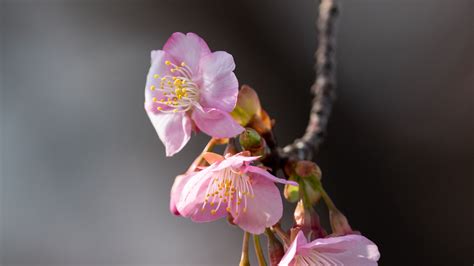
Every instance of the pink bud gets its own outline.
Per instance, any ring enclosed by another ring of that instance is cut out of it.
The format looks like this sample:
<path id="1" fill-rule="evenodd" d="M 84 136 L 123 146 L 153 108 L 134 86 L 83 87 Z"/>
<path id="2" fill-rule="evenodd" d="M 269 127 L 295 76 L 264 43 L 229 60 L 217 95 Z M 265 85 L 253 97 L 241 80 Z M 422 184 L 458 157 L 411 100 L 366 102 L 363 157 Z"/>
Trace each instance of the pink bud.
<path id="1" fill-rule="evenodd" d="M 319 180 L 321 180 L 321 176 L 322 174 L 320 169 L 316 163 L 309 161 L 298 161 L 296 164 L 295 168 L 295 172 L 298 176 L 305 177 L 314 177 L 318 179 Z"/>
<path id="2" fill-rule="evenodd" d="M 320 223 L 319 216 L 312 206 L 305 207 L 301 199 L 298 203 L 294 213 L 295 227 L 299 228 L 303 231 L 305 235 L 310 235 L 310 239 L 314 239 L 327 236 L 325 230 L 321 227 Z"/>

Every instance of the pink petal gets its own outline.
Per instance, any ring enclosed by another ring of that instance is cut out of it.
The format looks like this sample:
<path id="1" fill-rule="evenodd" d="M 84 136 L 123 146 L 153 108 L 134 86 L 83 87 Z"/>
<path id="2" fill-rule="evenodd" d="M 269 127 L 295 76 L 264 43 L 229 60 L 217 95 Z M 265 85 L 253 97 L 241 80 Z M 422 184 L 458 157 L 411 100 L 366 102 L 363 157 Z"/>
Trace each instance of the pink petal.
<path id="1" fill-rule="evenodd" d="M 200 67 L 202 75 L 201 92 L 201 98 L 200 102 L 202 106 L 209 108 L 216 108 L 230 113 L 235 107 L 237 101 L 238 91 L 238 81 L 233 71 L 235 68 L 235 64 L 232 56 L 226 52 L 218 51 L 203 57 L 200 63 Z"/>
<path id="2" fill-rule="evenodd" d="M 145 111 L 155 113 L 161 113 L 157 109 L 156 103 L 154 103 L 152 99 L 155 98 L 159 99 L 163 98 L 162 92 L 158 89 L 160 86 L 160 79 L 153 76 L 156 74 L 160 76 L 160 77 L 166 75 L 170 74 L 169 70 L 165 64 L 164 65 L 164 61 L 168 60 L 169 56 L 164 51 L 160 50 L 156 50 L 151 52 L 151 65 L 147 77 L 145 91 Z"/>
<path id="3" fill-rule="evenodd" d="M 199 129 L 210 136 L 218 138 L 226 138 L 233 137 L 242 132 L 245 129 L 237 123 L 229 114 L 220 110 L 212 108 L 195 108 L 192 114 L 192 118 Z"/>
<path id="4" fill-rule="evenodd" d="M 188 174 L 178 175 L 175 179 L 174 183 L 171 190 L 170 201 L 170 212 L 174 214 L 175 215 L 180 215 L 179 211 L 177 209 L 176 205 L 179 199 L 184 186 L 188 181 L 195 173 L 190 173 Z"/>
<path id="5" fill-rule="evenodd" d="M 238 154 L 236 154 L 226 158 L 217 165 L 216 166 L 215 170 L 220 170 L 229 167 L 236 169 L 243 167 L 244 163 L 249 162 L 251 162 L 261 157 L 259 156 L 242 156 Z"/>
<path id="6" fill-rule="evenodd" d="M 201 58 L 209 54 L 210 50 L 205 41 L 197 35 L 193 33 L 187 33 L 186 35 L 180 32 L 176 32 L 172 34 L 172 35 L 164 45 L 163 50 L 170 54 L 173 59 L 173 62 L 178 65 L 184 62 L 189 66 L 195 75 L 199 72 L 199 63 Z"/>
<path id="7" fill-rule="evenodd" d="M 293 259 L 294 259 L 300 246 L 307 244 L 307 241 L 302 231 L 299 231 L 295 239 L 290 246 L 283 257 L 278 265 L 280 266 L 284 266 L 293 265 L 294 263 Z"/>
<path id="8" fill-rule="evenodd" d="M 192 123 L 189 117 L 183 114 L 175 113 L 160 113 L 154 114 L 151 112 L 147 112 L 150 119 L 160 139 L 164 143 L 166 150 L 166 156 L 172 156 L 181 150 L 189 140 L 191 136 Z"/>
<path id="9" fill-rule="evenodd" d="M 234 222 L 241 228 L 246 231 L 253 234 L 260 234 L 264 232 L 266 227 L 270 227 L 278 222 L 282 216 L 283 209 L 281 196 L 279 191 L 275 184 L 267 179 L 259 177 L 253 179 L 252 187 L 255 197 L 253 198 L 247 197 L 247 209 L 245 212 L 241 211 L 237 215 L 234 208 L 231 209 L 231 213 L 234 218 Z M 241 204 L 245 204 L 243 199 Z"/>
<path id="10" fill-rule="evenodd" d="M 258 175 L 271 181 L 274 182 L 285 184 L 289 184 L 294 186 L 298 186 L 298 183 L 284 179 L 276 177 L 270 173 L 266 170 L 256 166 L 248 166 L 248 172 L 252 173 L 254 175 Z"/>
<path id="11" fill-rule="evenodd" d="M 176 205 L 178 212 L 185 217 L 189 217 L 196 222 L 209 222 L 223 217 L 227 215 L 225 208 L 219 208 L 216 213 L 212 214 L 210 209 L 215 209 L 216 206 L 211 206 L 208 204 L 203 208 L 206 190 L 213 176 L 213 167 L 211 166 L 199 172 L 195 173 L 192 177 L 188 179 L 187 183 L 183 186 L 179 200 Z"/>
<path id="12" fill-rule="evenodd" d="M 211 152 L 206 152 L 204 153 L 203 154 L 203 158 L 208 162 L 206 163 L 212 164 L 224 160 L 224 157 L 222 155 Z"/>
<path id="13" fill-rule="evenodd" d="M 301 250 L 309 250 L 316 251 L 324 255 L 334 261 L 338 261 L 345 265 L 377 265 L 377 262 L 380 257 L 380 254 L 376 245 L 368 239 L 360 235 L 346 235 L 346 236 L 317 239 L 312 242 L 305 245 L 301 246 Z"/>

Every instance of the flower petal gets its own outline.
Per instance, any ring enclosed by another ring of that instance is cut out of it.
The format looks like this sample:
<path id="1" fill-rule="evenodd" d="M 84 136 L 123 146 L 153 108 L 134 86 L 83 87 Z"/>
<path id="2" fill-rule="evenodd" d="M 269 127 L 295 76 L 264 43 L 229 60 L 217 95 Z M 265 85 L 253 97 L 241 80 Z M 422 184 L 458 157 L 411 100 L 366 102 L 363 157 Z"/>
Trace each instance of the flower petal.
<path id="1" fill-rule="evenodd" d="M 234 109 L 237 101 L 238 91 L 238 81 L 233 71 L 235 68 L 235 64 L 232 55 L 222 51 L 218 51 L 201 58 L 200 67 L 202 76 L 201 91 L 201 98 L 200 102 L 202 106 L 209 108 L 215 108 L 223 111 L 230 112 Z"/>
<path id="2" fill-rule="evenodd" d="M 240 213 L 236 213 L 234 208 L 231 209 L 231 213 L 234 218 L 234 222 L 241 228 L 246 231 L 253 234 L 260 234 L 264 232 L 266 227 L 270 227 L 278 222 L 282 216 L 283 209 L 281 196 L 279 190 L 273 182 L 259 176 L 255 176 L 252 181 L 252 186 L 255 198 L 247 197 L 247 207 L 246 211 L 241 211 Z"/>
<path id="3" fill-rule="evenodd" d="M 255 161 L 257 159 L 261 157 L 262 156 L 245 156 L 239 155 L 242 153 L 238 153 L 238 154 L 233 155 L 226 158 L 217 165 L 216 166 L 215 170 L 220 170 L 229 167 L 231 167 L 235 169 L 239 169 L 239 168 L 244 167 L 244 163 L 249 162 Z M 242 170 L 244 170 L 245 169 L 240 169 Z"/>
<path id="4" fill-rule="evenodd" d="M 289 184 L 294 186 L 298 186 L 298 183 L 284 179 L 276 177 L 270 173 L 266 170 L 256 166 L 248 166 L 248 172 L 250 172 L 256 175 L 262 176 L 262 177 L 267 179 L 273 182 L 276 182 L 284 184 Z"/>
<path id="5" fill-rule="evenodd" d="M 161 90 L 159 90 L 161 80 L 158 78 L 166 75 L 170 75 L 169 70 L 163 62 L 171 58 L 164 51 L 160 50 L 156 50 L 151 52 L 151 65 L 147 77 L 145 91 L 145 111 L 155 113 L 161 113 L 157 109 L 156 103 L 153 98 L 159 99 L 163 98 L 163 94 Z"/>
<path id="6" fill-rule="evenodd" d="M 191 174 L 187 174 L 179 175 L 176 177 L 171 190 L 170 201 L 170 212 L 174 214 L 179 216 L 180 214 L 178 210 L 177 209 L 176 205 L 181 195 L 181 191 L 182 191 L 184 186 L 188 181 L 195 173 L 189 173 Z"/>
<path id="7" fill-rule="evenodd" d="M 178 65 L 184 62 L 189 66 L 195 75 L 199 73 L 199 63 L 201 58 L 209 54 L 210 54 L 210 50 L 205 41 L 196 34 L 194 33 L 187 33 L 186 35 L 180 32 L 174 32 L 165 44 L 163 50 L 170 54 L 173 59 L 173 62 Z"/>
<path id="8" fill-rule="evenodd" d="M 185 217 L 189 217 L 196 222 L 209 222 L 224 217 L 226 214 L 225 208 L 219 208 L 215 213 L 211 212 L 217 206 L 211 206 L 208 204 L 203 208 L 206 190 L 213 177 L 213 166 L 209 166 L 201 171 L 194 174 L 188 180 L 184 186 L 183 186 L 179 200 L 176 206 L 179 213 Z"/>
<path id="9" fill-rule="evenodd" d="M 205 133 L 213 137 L 220 138 L 226 138 L 233 137 L 242 132 L 245 129 L 237 123 L 229 114 L 220 110 L 212 108 L 195 108 L 192 114 L 192 118 L 199 129 Z"/>
<path id="10" fill-rule="evenodd" d="M 373 242 L 361 235 L 345 235 L 347 236 L 324 238 L 317 239 L 305 245 L 301 246 L 301 250 L 307 250 L 316 251 L 324 257 L 332 261 L 338 261 L 345 265 L 377 265 L 377 261 L 381 257 L 377 247 Z"/>
<path id="11" fill-rule="evenodd" d="M 298 248 L 302 245 L 308 244 L 307 243 L 307 241 L 302 231 L 299 231 L 297 235 L 283 257 L 278 265 L 281 266 L 285 266 L 294 265 L 293 260 L 297 254 Z"/>
<path id="12" fill-rule="evenodd" d="M 211 152 L 204 152 L 202 156 L 208 162 L 206 163 L 212 164 L 224 160 L 224 157 L 222 155 Z"/>
<path id="13" fill-rule="evenodd" d="M 181 150 L 189 140 L 191 136 L 192 123 L 190 118 L 183 114 L 175 113 L 159 113 L 155 114 L 151 112 L 147 112 L 148 115 L 159 137 L 164 144 L 166 149 L 166 156 L 172 156 Z"/>

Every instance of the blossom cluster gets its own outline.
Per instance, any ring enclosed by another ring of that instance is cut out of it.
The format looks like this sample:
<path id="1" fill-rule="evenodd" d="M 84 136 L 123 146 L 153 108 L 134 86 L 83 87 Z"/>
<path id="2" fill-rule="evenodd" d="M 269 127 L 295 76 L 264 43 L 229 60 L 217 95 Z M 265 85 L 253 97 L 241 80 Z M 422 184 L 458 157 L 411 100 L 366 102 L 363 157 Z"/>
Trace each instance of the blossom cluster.
<path id="1" fill-rule="evenodd" d="M 272 265 L 376 265 L 380 255 L 376 245 L 368 239 L 351 229 L 345 217 L 334 205 L 322 187 L 320 170 L 313 162 L 288 162 L 284 169 L 285 177 L 281 178 L 274 175 L 279 166 L 272 159 L 275 142 L 271 139 L 273 123 L 269 116 L 261 107 L 257 94 L 248 86 L 239 87 L 238 81 L 234 73 L 235 65 L 233 57 L 227 52 L 220 51 L 212 52 L 205 41 L 194 33 L 173 33 L 162 49 L 151 52 L 151 65 L 146 82 L 144 107 L 160 139 L 164 144 L 167 156 L 172 156 L 184 148 L 190 139 L 193 132 L 203 132 L 211 137 L 209 144 L 184 173 L 177 176 L 171 190 L 170 210 L 173 214 L 199 222 L 208 222 L 223 218 L 244 231 L 244 247 L 250 233 L 256 236 L 266 232 L 269 243 L 269 257 Z M 298 202 L 295 212 L 295 224 L 289 233 L 280 227 L 279 222 L 283 214 L 282 195 L 276 184 L 284 184 L 284 197 L 291 202 Z M 312 206 L 321 198 L 325 201 L 330 211 L 332 234 L 328 235 L 319 224 L 319 219 Z M 258 239 L 255 244 L 259 265 L 264 261 Z M 227 145 L 223 155 L 211 152 L 216 145 Z M 243 248 L 241 265 L 248 265 L 248 250 Z"/>

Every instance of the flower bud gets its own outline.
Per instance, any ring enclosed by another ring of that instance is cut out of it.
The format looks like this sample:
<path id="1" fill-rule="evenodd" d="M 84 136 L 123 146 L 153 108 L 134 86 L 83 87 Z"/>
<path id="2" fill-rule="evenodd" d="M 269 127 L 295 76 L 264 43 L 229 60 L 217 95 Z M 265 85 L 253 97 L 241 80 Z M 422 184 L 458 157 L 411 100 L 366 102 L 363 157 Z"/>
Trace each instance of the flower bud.
<path id="1" fill-rule="evenodd" d="M 329 210 L 331 229 L 332 227 L 332 233 L 335 235 L 344 235 L 352 233 L 353 231 L 351 227 L 348 222 L 347 218 L 337 209 Z"/>
<path id="2" fill-rule="evenodd" d="M 295 186 L 290 184 L 285 184 L 284 189 L 284 196 L 289 202 L 294 203 L 298 201 L 300 199 L 299 186 Z M 290 181 L 296 181 L 296 179 L 294 176 L 289 178 Z"/>
<path id="3" fill-rule="evenodd" d="M 265 155 L 270 153 L 265 141 L 254 129 L 250 128 L 246 128 L 244 132 L 240 134 L 239 138 L 239 142 L 241 146 L 242 149 L 245 150 L 249 151 L 252 156 L 260 156 L 264 157 Z"/>
<path id="4" fill-rule="evenodd" d="M 240 144 L 244 150 L 248 150 L 253 148 L 257 148 L 261 146 L 262 144 L 262 139 L 260 135 L 254 130 L 250 128 L 246 128 L 245 131 L 240 134 L 239 139 Z"/>
<path id="5" fill-rule="evenodd" d="M 294 169 L 293 171 L 295 175 L 299 176 L 302 183 L 303 183 L 302 187 L 304 187 L 304 191 L 305 195 L 311 204 L 313 205 L 317 203 L 321 197 L 321 194 L 317 187 L 320 186 L 321 175 L 321 171 L 319 167 L 314 162 L 308 161 L 298 161 L 293 164 Z"/>
<path id="6" fill-rule="evenodd" d="M 300 200 L 298 203 L 294 213 L 295 225 L 294 227 L 302 230 L 305 235 L 309 235 L 311 239 L 320 238 L 326 236 L 326 232 L 321 226 L 319 216 L 312 206 L 305 206 L 303 200 Z"/>
<path id="7" fill-rule="evenodd" d="M 298 176 L 305 177 L 315 177 L 318 181 L 322 179 L 321 178 L 322 174 L 320 169 L 316 163 L 310 161 L 306 161 L 302 160 L 303 161 L 298 161 L 295 166 L 295 172 Z"/>
<path id="8" fill-rule="evenodd" d="M 312 177 L 308 177 L 310 178 L 304 178 L 303 181 L 304 183 L 304 187 L 307 198 L 312 205 L 316 204 L 320 199 L 321 198 L 321 194 L 319 190 L 315 189 L 311 183 L 311 180 L 307 180 Z"/>
<path id="9" fill-rule="evenodd" d="M 258 95 L 252 88 L 246 85 L 243 85 L 239 92 L 237 101 L 236 106 L 231 113 L 232 117 L 240 124 L 245 127 L 252 119 L 256 115 L 260 115 L 261 111 L 261 107 Z"/>

